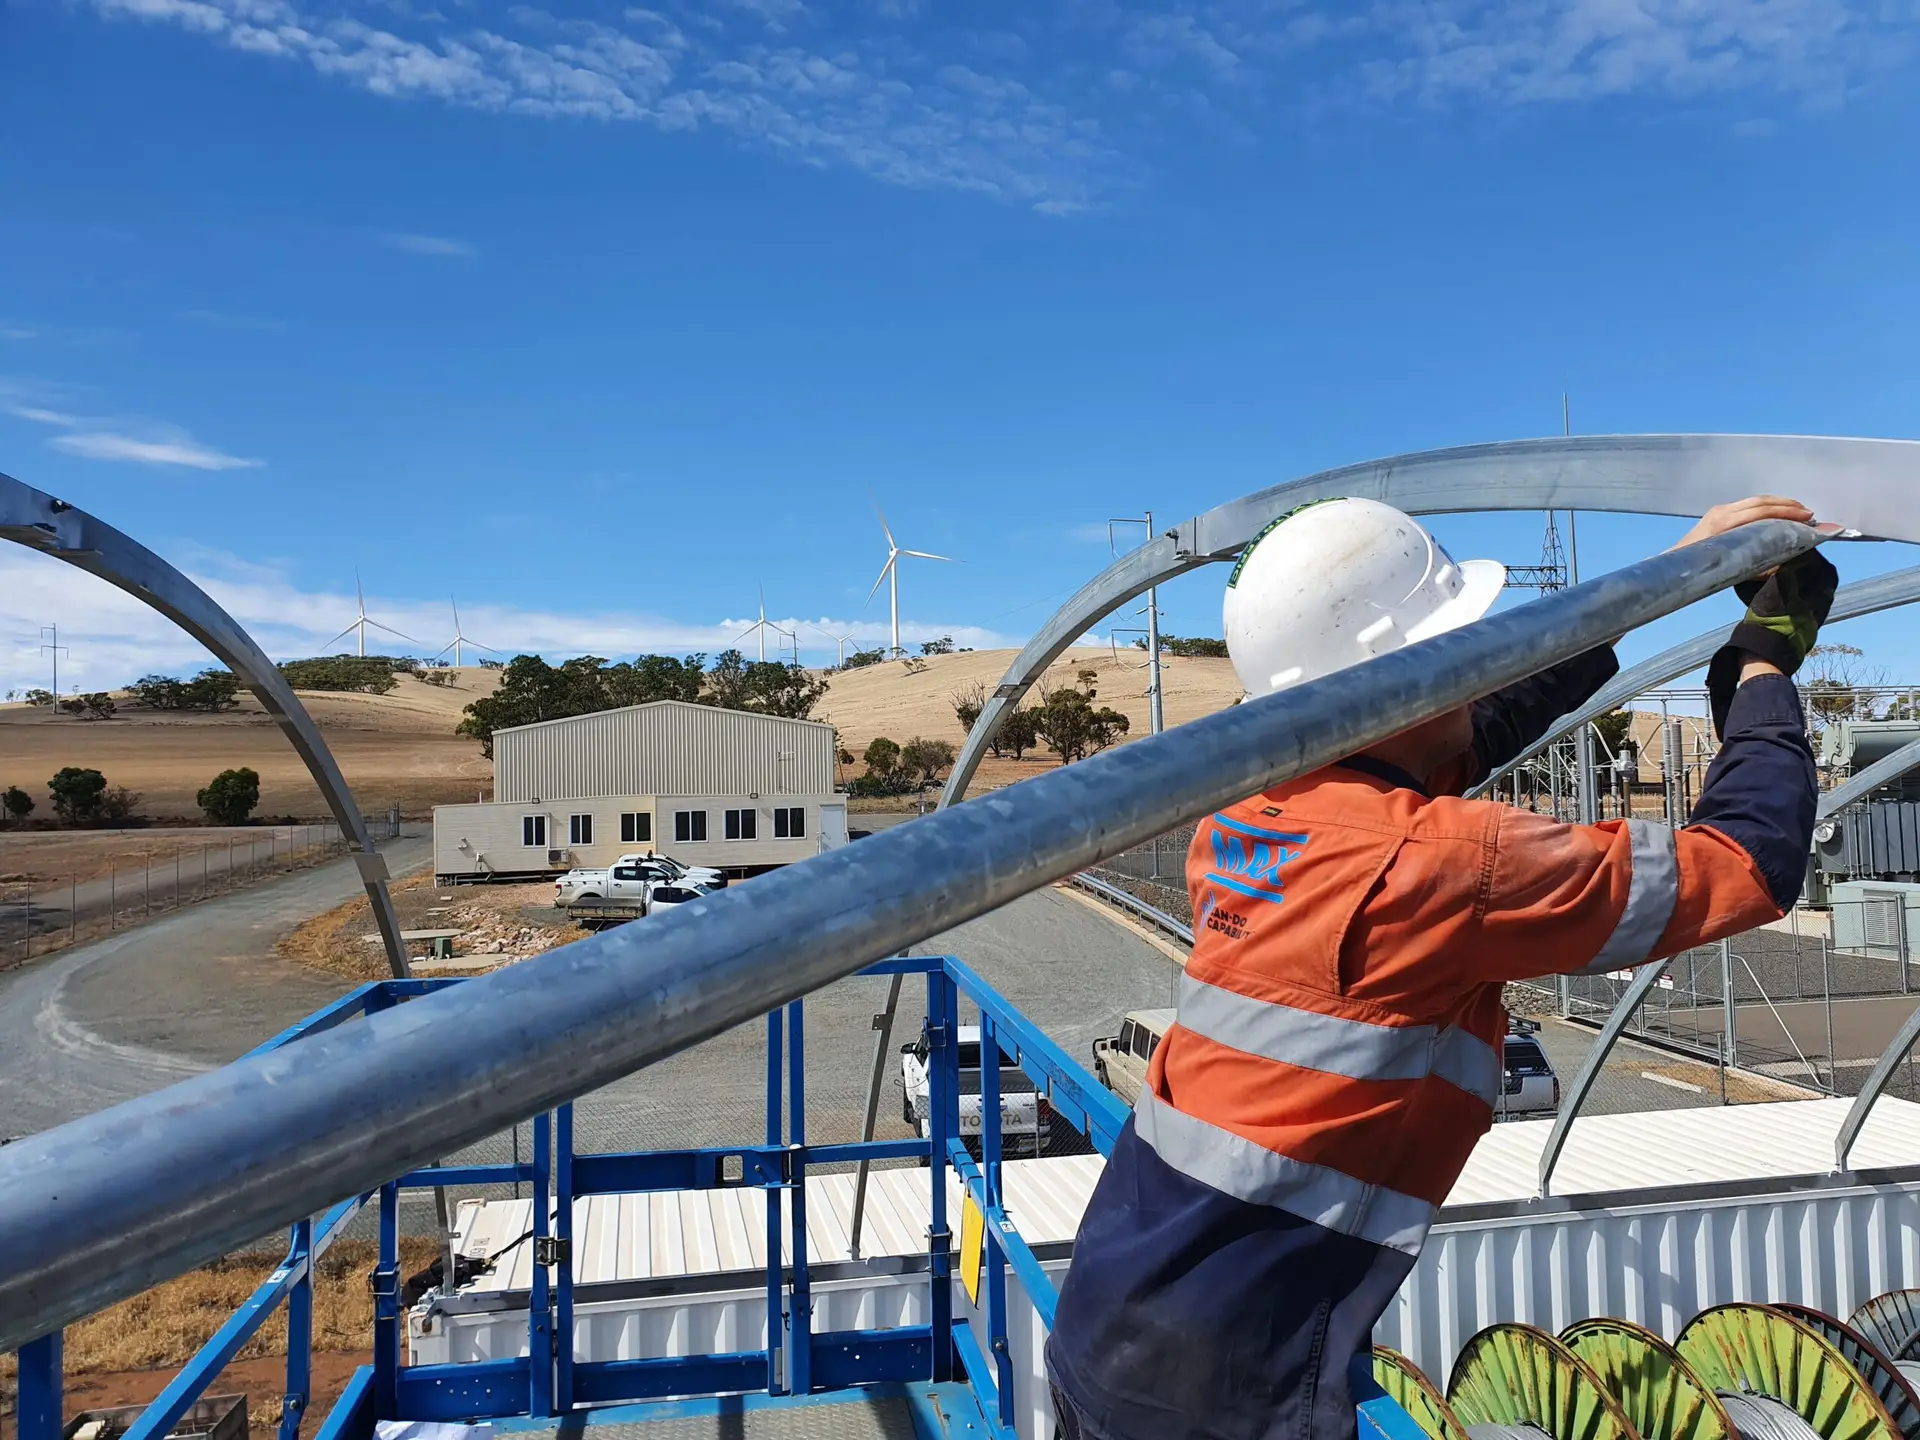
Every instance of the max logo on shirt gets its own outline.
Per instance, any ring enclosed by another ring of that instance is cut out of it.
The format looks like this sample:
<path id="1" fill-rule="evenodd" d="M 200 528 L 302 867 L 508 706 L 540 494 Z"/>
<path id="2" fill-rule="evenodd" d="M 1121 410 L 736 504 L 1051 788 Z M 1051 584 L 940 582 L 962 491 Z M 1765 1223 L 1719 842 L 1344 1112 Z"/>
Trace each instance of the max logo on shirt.
<path id="1" fill-rule="evenodd" d="M 1260 901 L 1278 905 L 1284 898 L 1280 872 L 1282 866 L 1298 858 L 1310 838 L 1306 834 L 1263 829 L 1215 814 L 1210 835 L 1213 864 L 1204 879 L 1217 886 Z"/>

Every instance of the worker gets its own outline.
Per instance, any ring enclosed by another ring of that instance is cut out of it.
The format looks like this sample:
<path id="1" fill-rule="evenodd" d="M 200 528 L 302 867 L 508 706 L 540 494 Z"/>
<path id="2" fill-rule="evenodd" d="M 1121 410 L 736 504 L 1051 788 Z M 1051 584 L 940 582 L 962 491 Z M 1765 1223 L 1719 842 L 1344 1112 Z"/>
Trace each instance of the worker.
<path id="1" fill-rule="evenodd" d="M 1618 668 L 1608 645 L 1225 809 L 1197 826 L 1187 872 L 1196 937 L 1170 1027 L 1084 1215 L 1046 1353 L 1060 1433 L 1072 1440 L 1345 1440 L 1357 1431 L 1349 1369 L 1415 1262 L 1430 1224 L 1490 1122 L 1502 1082 L 1503 984 L 1548 976 L 1623 971 L 1776 919 L 1798 898 L 1815 812 L 1816 780 L 1793 673 L 1812 646 L 1834 595 L 1834 567 L 1814 551 L 1736 589 L 1748 611 L 1708 670 L 1711 705 L 1722 743 L 1687 827 L 1634 818 L 1574 825 L 1460 793 L 1547 732 L 1550 722 L 1589 698 Z M 1340 499 L 1301 508 L 1270 527 L 1245 551 L 1228 583 L 1223 616 L 1230 659 L 1250 698 L 1302 684 L 1480 618 L 1499 594 L 1505 571 L 1494 561 L 1455 562 L 1411 517 L 1370 499 Z M 1813 522 L 1797 501 L 1758 497 L 1710 510 L 1682 545 L 1763 519 Z"/>

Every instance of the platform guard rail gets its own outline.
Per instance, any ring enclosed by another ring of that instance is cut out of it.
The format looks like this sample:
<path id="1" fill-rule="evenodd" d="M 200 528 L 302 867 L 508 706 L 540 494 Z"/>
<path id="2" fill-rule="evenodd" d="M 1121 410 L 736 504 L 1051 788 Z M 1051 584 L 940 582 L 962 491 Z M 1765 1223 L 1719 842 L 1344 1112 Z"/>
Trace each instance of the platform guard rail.
<path id="1" fill-rule="evenodd" d="M 160 1440 L 185 1416 L 249 1339 L 284 1305 L 289 1322 L 280 1440 L 299 1440 L 312 1396 L 313 1266 L 364 1204 L 378 1205 L 378 1257 L 369 1281 L 375 1301 L 372 1365 L 360 1367 L 314 1434 L 317 1440 L 366 1440 L 377 1420 L 462 1421 L 516 1417 L 645 1420 L 670 1396 L 675 1417 L 689 1413 L 686 1396 L 705 1396 L 716 1409 L 752 1391 L 777 1402 L 871 1387 L 933 1386 L 978 1412 L 979 1432 L 1004 1440 L 1019 1436 L 1008 1340 L 1008 1272 L 1050 1329 L 1057 1297 L 1054 1285 L 1004 1204 L 998 1066 L 982 1066 L 982 1131 L 977 1159 L 960 1137 L 957 1033 L 963 999 L 978 1009 L 983 1054 L 997 1043 L 1049 1100 L 1056 1114 L 1107 1154 L 1128 1117 L 1123 1104 L 969 968 L 953 957 L 895 957 L 860 973 L 878 976 L 925 975 L 930 1093 L 928 1137 L 815 1146 L 806 1134 L 804 1001 L 767 1015 L 765 1143 L 713 1149 L 608 1153 L 576 1152 L 571 1103 L 534 1117 L 532 1155 L 525 1163 L 452 1166 L 413 1171 L 293 1226 L 287 1257 L 124 1433 L 122 1440 Z M 589 1194 L 760 1188 L 766 1195 L 766 1348 L 746 1352 L 587 1362 L 574 1356 L 573 1201 Z M 531 1185 L 533 1266 L 525 1355 L 470 1363 L 403 1365 L 398 1216 L 402 1189 L 508 1183 Z M 928 1160 L 930 1215 L 926 1259 L 929 1325 L 826 1333 L 813 1330 L 805 1182 L 810 1168 L 859 1160 Z M 58 1440 L 64 1431 L 59 1336 L 34 1341 L 21 1350 L 19 1440 Z M 274 1051 L 465 980 L 384 981 L 362 987 L 260 1047 Z M 953 1305 L 954 1219 L 948 1212 L 949 1165 L 983 1218 L 977 1330 Z M 1357 1371 L 1363 1431 L 1420 1440 L 1411 1420 Z"/>

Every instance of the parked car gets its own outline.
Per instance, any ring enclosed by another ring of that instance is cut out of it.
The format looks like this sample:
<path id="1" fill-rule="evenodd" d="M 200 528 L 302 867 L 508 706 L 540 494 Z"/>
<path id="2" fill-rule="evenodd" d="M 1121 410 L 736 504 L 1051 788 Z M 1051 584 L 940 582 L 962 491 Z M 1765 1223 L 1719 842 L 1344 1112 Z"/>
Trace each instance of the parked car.
<path id="1" fill-rule="evenodd" d="M 1003 1157 L 1043 1154 L 1047 1125 L 1051 1117 L 1051 1106 L 1037 1093 L 1035 1084 L 1003 1049 L 999 1052 L 1000 1116 Z M 982 1102 L 981 1039 L 979 1026 L 957 1027 L 959 1130 L 970 1151 L 978 1157 L 982 1127 Z M 930 1079 L 929 1075 L 930 1037 L 925 1024 L 918 1039 L 901 1047 L 901 1067 L 904 1121 L 924 1138 L 929 1136 Z"/>
<path id="2" fill-rule="evenodd" d="M 1496 1119 L 1538 1117 L 1555 1113 L 1560 1101 L 1560 1082 L 1538 1038 L 1539 1024 L 1516 1017 L 1511 1020 L 1502 1048 L 1503 1090 L 1495 1107 Z"/>
<path id="3" fill-rule="evenodd" d="M 1129 1105 L 1134 1104 L 1145 1082 L 1148 1063 L 1166 1031 L 1174 1023 L 1176 1012 L 1170 1008 L 1128 1012 L 1117 1035 L 1095 1040 L 1092 1047 L 1095 1074 L 1100 1081 Z"/>
<path id="4" fill-rule="evenodd" d="M 568 871 L 555 882 L 555 907 L 565 907 L 577 900 L 599 900 L 625 898 L 644 899 L 649 886 L 662 883 L 681 885 L 698 884 L 710 890 L 726 887 L 726 877 L 720 871 L 704 867 L 688 867 L 668 857 L 649 854 L 634 854 L 620 857 L 610 868 L 578 868 Z"/>

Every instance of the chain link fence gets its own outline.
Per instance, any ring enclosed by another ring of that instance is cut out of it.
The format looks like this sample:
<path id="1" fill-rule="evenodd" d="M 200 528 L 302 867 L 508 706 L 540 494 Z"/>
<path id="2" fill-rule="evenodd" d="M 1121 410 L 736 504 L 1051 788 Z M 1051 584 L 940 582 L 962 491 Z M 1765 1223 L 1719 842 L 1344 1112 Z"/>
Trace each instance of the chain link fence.
<path id="1" fill-rule="evenodd" d="M 1920 1001 L 1920 974 L 1913 948 L 1920 940 L 1920 908 L 1892 896 L 1822 908 L 1800 907 L 1780 922 L 1674 956 L 1625 1033 L 1634 1039 L 1711 1067 L 1742 1070 L 1829 1095 L 1856 1095 L 1879 1056 Z M 1183 826 L 1110 859 L 1088 872 L 1191 926 L 1184 870 L 1194 830 Z M 1508 1005 L 1519 1013 L 1555 1015 L 1597 1027 L 1612 1012 L 1633 977 L 1625 971 L 1607 975 L 1542 979 L 1508 987 Z M 1910 1057 L 1888 1086 L 1888 1093 L 1920 1101 L 1920 1070 Z"/>
<path id="2" fill-rule="evenodd" d="M 179 832 L 118 832 L 116 839 L 151 836 L 152 849 L 113 857 L 83 873 L 47 874 L 27 863 L 0 881 L 0 972 L 32 959 L 143 922 L 148 919 L 345 853 L 352 845 L 333 820 L 310 823 L 266 826 L 203 843 Z M 395 838 L 400 830 L 397 810 L 362 818 L 375 840 Z"/>

